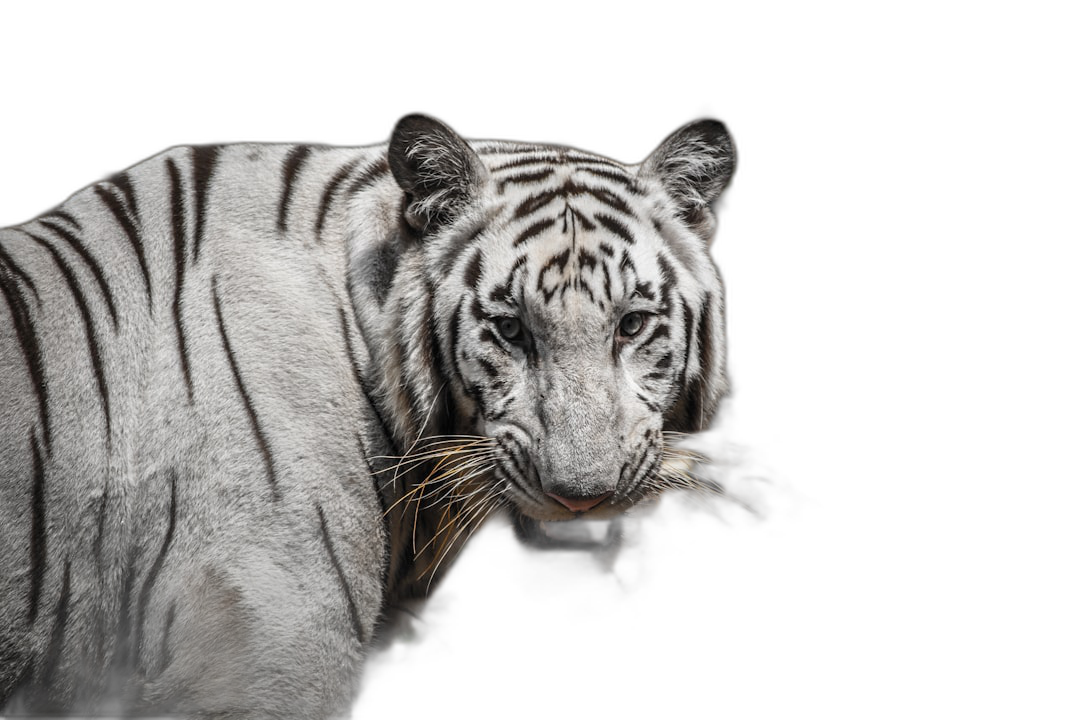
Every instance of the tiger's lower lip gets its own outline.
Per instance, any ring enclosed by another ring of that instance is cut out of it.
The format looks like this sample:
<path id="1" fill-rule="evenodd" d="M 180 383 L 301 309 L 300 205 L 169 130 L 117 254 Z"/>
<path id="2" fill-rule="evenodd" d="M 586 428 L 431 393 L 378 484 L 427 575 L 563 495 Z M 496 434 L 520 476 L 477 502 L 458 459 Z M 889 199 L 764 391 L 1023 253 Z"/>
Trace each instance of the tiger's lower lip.
<path id="1" fill-rule="evenodd" d="M 540 528 L 548 539 L 574 543 L 602 543 L 608 539 L 612 524 L 611 520 L 584 520 L 580 518 L 569 520 L 545 520 L 540 522 Z"/>

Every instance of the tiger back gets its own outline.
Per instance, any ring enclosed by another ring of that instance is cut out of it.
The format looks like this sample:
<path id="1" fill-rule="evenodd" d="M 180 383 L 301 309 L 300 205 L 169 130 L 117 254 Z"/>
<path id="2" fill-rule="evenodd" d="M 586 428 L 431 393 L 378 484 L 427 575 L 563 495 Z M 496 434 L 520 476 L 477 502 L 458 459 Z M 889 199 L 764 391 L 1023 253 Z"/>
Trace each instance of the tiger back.
<path id="1" fill-rule="evenodd" d="M 0 707 L 12 712 L 176 712 L 198 716 L 331 717 L 346 711 L 365 651 L 387 606 L 428 593 L 473 529 L 493 511 L 506 511 L 523 523 L 614 514 L 667 487 L 693 486 L 672 439 L 707 426 L 725 389 L 722 285 L 707 252 L 713 203 L 735 166 L 731 141 L 721 124 L 705 120 L 678 131 L 639 167 L 556 146 L 465 141 L 430 117 L 403 118 L 389 144 L 360 148 L 250 144 L 174 148 L 75 194 L 55 210 L 0 232 L 0 548 Z"/>

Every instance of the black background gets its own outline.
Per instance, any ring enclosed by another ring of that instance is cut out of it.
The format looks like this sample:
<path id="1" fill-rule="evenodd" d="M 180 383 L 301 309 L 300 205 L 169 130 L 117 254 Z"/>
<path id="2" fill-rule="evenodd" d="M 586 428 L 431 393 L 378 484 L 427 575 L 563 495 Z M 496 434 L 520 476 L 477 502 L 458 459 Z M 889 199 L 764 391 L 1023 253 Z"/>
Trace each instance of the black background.
<path id="1" fill-rule="evenodd" d="M 365 145 L 383 141 L 400 113 L 418 110 L 435 114 L 464 136 L 560 142 L 629 162 L 641 161 L 676 126 L 705 115 L 726 120 L 738 146 L 738 172 L 722 203 L 715 256 L 725 280 L 733 394 L 724 407 L 724 436 L 748 462 L 764 520 L 734 510 L 721 520 L 689 514 L 678 508 L 649 529 L 636 585 L 612 597 L 603 583 L 526 560 L 495 539 L 487 539 L 461 560 L 433 635 L 372 670 L 360 710 L 405 703 L 416 712 L 438 707 L 512 709 L 494 701 L 507 696 L 538 710 L 581 708 L 635 709 L 653 702 L 688 708 L 702 700 L 714 707 L 834 707 L 888 702 L 888 693 L 851 693 L 889 681 L 892 614 L 887 548 L 876 531 L 888 459 L 866 438 L 887 433 L 879 410 L 896 400 L 879 362 L 880 291 L 891 271 L 877 234 L 894 209 L 881 210 L 881 176 L 907 152 L 898 136 L 881 128 L 903 111 L 882 90 L 884 69 L 852 44 L 810 39 L 823 18 L 808 27 L 764 31 L 735 50 L 729 40 L 739 33 L 716 18 L 688 18 L 659 48 L 650 31 L 629 38 L 552 28 L 548 38 L 486 44 L 476 37 L 432 47 L 417 37 L 393 36 L 394 52 L 367 50 L 341 39 L 295 45 L 292 39 L 233 50 L 222 33 L 202 28 L 180 41 L 145 35 L 138 44 L 84 42 L 62 48 L 65 72 L 51 70 L 25 56 L 13 58 L 4 87 L 0 227 L 31 218 L 89 183 L 174 145 L 243 140 Z"/>

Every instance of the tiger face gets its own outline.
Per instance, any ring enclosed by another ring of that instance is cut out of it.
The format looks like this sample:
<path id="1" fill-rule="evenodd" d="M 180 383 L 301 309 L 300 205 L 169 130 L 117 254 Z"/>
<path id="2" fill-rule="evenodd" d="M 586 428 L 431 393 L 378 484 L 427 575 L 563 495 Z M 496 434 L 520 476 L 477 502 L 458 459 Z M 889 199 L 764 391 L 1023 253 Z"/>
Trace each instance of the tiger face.
<path id="1" fill-rule="evenodd" d="M 413 115 L 401 121 L 390 144 L 390 167 L 405 195 L 404 215 L 422 249 L 424 281 L 432 291 L 434 332 L 444 383 L 465 422 L 453 431 L 483 437 L 489 478 L 502 498 L 523 515 L 540 521 L 612 516 L 664 487 L 666 450 L 674 435 L 706 427 L 726 387 L 724 367 L 723 287 L 707 248 L 714 224 L 710 206 L 733 173 L 734 149 L 722 124 L 704 120 L 675 132 L 643 164 L 631 166 L 561 147 L 482 143 L 472 147 L 439 122 Z"/>

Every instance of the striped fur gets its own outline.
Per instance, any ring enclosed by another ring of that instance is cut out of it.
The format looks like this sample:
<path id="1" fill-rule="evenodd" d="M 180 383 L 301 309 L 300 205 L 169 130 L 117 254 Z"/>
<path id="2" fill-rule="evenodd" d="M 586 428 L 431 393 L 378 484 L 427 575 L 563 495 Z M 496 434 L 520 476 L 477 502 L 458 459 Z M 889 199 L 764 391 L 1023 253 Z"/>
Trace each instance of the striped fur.
<path id="1" fill-rule="evenodd" d="M 712 203 L 733 171 L 734 152 L 722 124 L 704 120 L 678 131 L 641 165 L 626 165 L 568 148 L 492 141 L 466 142 L 436 120 L 414 115 L 401 120 L 388 144 L 361 148 L 248 144 L 174 148 L 75 194 L 55 210 L 0 235 L 0 548 L 0 708 L 10 712 L 171 712 L 200 717 L 332 717 L 346 711 L 364 651 L 385 608 L 429 591 L 472 530 L 493 510 L 539 521 L 615 513 L 685 477 L 665 472 L 665 432 L 694 432 L 708 424 L 725 389 L 723 287 L 707 252 Z"/>

